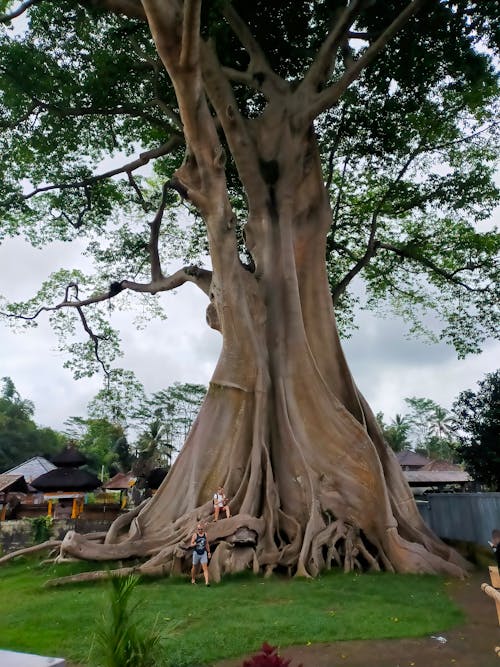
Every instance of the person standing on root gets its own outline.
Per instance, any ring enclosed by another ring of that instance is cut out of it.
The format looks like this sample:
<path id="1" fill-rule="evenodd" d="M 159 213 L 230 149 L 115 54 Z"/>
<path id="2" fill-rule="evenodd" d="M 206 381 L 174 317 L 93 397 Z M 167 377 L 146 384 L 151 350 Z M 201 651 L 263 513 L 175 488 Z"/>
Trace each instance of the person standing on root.
<path id="1" fill-rule="evenodd" d="M 213 497 L 214 511 L 214 521 L 217 521 L 221 510 L 226 512 L 226 518 L 229 518 L 231 516 L 230 511 L 228 504 L 229 501 L 225 495 L 224 489 L 221 485 L 216 492 Z"/>
<path id="2" fill-rule="evenodd" d="M 197 574 L 200 563 L 202 568 L 206 586 L 209 586 L 208 560 L 211 556 L 209 541 L 203 525 L 199 523 L 191 539 L 191 546 L 194 547 L 192 557 L 191 582 L 192 584 L 196 584 L 195 578 Z"/>

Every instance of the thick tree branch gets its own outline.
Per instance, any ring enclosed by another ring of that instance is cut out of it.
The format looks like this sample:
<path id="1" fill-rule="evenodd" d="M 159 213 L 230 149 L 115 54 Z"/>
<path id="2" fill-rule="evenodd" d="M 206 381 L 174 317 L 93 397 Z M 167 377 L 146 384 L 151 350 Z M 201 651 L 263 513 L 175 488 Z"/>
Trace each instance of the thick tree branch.
<path id="1" fill-rule="evenodd" d="M 352 82 L 356 80 L 364 69 L 373 61 L 378 54 L 392 38 L 424 4 L 428 0 L 413 0 L 399 15 L 381 35 L 372 43 L 362 56 L 348 67 L 340 79 L 334 84 L 315 96 L 307 111 L 306 122 L 310 123 L 321 113 L 335 104 Z"/>
<path id="2" fill-rule="evenodd" d="M 323 43 L 314 61 L 305 76 L 299 88 L 301 90 L 305 90 L 306 94 L 316 93 L 328 80 L 332 73 L 335 62 L 338 49 L 352 25 L 362 9 L 364 4 L 363 0 L 353 0 L 343 11 Z"/>
<path id="3" fill-rule="evenodd" d="M 462 287 L 471 292 L 484 292 L 485 288 L 475 288 L 460 280 L 455 276 L 460 272 L 467 270 L 471 271 L 477 268 L 475 265 L 469 264 L 453 271 L 448 271 L 440 267 L 434 262 L 421 255 L 416 255 L 409 250 L 408 247 L 395 245 L 383 242 L 378 242 L 377 247 L 391 252 L 402 258 L 407 259 L 423 266 L 452 283 Z"/>
<path id="4" fill-rule="evenodd" d="M 100 9 L 104 11 L 109 11 L 116 14 L 138 19 L 145 20 L 145 13 L 142 4 L 140 0 L 79 0 L 81 5 Z"/>
<path id="5" fill-rule="evenodd" d="M 7 23 L 23 14 L 28 9 L 32 6 L 38 4 L 43 0 L 27 0 L 21 3 L 18 8 L 8 14 L 0 15 L 0 23 Z"/>
<path id="6" fill-rule="evenodd" d="M 219 119 L 237 167 L 240 178 L 247 188 L 247 194 L 250 201 L 255 201 L 260 191 L 259 166 L 251 137 L 248 130 L 248 123 L 240 113 L 232 88 L 222 70 L 213 44 L 202 43 L 203 75 L 207 93 Z"/>
<path id="7" fill-rule="evenodd" d="M 184 13 L 181 50 L 179 63 L 182 68 L 191 67 L 195 66 L 199 59 L 200 29 L 200 22 L 201 0 L 184 0 Z"/>
<path id="8" fill-rule="evenodd" d="M 134 292 L 154 294 L 178 288 L 188 281 L 196 285 L 206 294 L 209 294 L 212 272 L 196 266 L 191 265 L 182 268 L 170 276 L 162 276 L 159 280 L 146 283 L 138 283 L 133 281 L 125 280 L 111 284 L 109 290 L 92 296 L 86 299 L 78 299 L 78 284 L 70 283 L 65 289 L 65 295 L 61 302 L 53 306 L 42 306 L 32 315 L 24 315 L 16 313 L 1 311 L 0 315 L 12 319 L 18 319 L 26 321 L 35 321 L 42 312 L 54 312 L 66 308 L 72 308 L 76 309 L 110 300 L 126 289 Z M 72 299 L 70 295 L 70 290 L 74 290 L 76 298 Z"/>
<path id="9" fill-rule="evenodd" d="M 237 13 L 231 3 L 226 2 L 222 13 L 228 24 L 236 35 L 247 52 L 250 59 L 248 68 L 248 72 L 254 81 L 258 83 L 259 89 L 266 95 L 275 93 L 285 94 L 288 90 L 288 84 L 272 70 L 263 51 L 245 23 Z"/>

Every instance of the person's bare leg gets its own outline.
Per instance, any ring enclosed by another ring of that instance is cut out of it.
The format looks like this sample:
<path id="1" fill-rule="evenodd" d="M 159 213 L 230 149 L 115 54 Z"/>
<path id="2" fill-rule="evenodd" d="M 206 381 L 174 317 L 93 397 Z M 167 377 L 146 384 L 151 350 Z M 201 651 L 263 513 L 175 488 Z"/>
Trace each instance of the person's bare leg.
<path id="1" fill-rule="evenodd" d="M 196 575 L 196 567 L 193 563 L 191 570 L 191 583 L 194 584 L 196 583 L 195 579 Z"/>
<path id="2" fill-rule="evenodd" d="M 205 580 L 205 584 L 208 586 L 209 585 L 209 581 L 208 566 L 206 563 L 202 563 L 202 567 Z"/>
<path id="3" fill-rule="evenodd" d="M 214 516 L 214 521 L 217 521 L 219 515 L 220 509 L 217 505 L 214 510 L 215 515 Z"/>
<path id="4" fill-rule="evenodd" d="M 226 514 L 226 518 L 228 518 L 232 515 L 230 515 L 230 511 L 229 506 L 226 506 L 225 508 Z"/>

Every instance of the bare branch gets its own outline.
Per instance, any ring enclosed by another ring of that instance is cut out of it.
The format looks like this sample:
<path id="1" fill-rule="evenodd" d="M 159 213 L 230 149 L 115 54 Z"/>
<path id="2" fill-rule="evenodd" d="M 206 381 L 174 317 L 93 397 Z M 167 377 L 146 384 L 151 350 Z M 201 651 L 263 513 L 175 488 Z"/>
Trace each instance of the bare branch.
<path id="1" fill-rule="evenodd" d="M 129 174 L 147 164 L 152 160 L 167 154 L 171 152 L 183 144 L 183 138 L 175 134 L 168 142 L 157 148 L 140 154 L 136 160 L 106 172 L 78 181 L 67 183 L 53 184 L 39 187 L 21 196 L 23 200 L 27 200 L 38 194 L 49 191 L 82 188 L 122 173 Z"/>
<path id="2" fill-rule="evenodd" d="M 428 0 L 413 0 L 409 4 L 380 36 L 374 41 L 360 58 L 352 63 L 346 70 L 340 79 L 333 85 L 316 95 L 308 109 L 306 122 L 311 122 L 321 113 L 335 104 L 352 82 L 356 80 L 364 69 L 369 65 L 392 38 L 424 4 Z"/>
<path id="3" fill-rule="evenodd" d="M 94 354 L 97 360 L 101 366 L 106 377 L 109 377 L 110 374 L 104 362 L 101 358 L 99 354 L 99 344 L 100 340 L 103 340 L 103 337 L 93 333 L 93 332 L 88 323 L 81 307 L 77 306 L 76 309 L 79 315 L 84 329 L 92 341 L 94 346 Z"/>
<path id="4" fill-rule="evenodd" d="M 389 186 L 379 201 L 372 214 L 371 219 L 369 236 L 365 253 L 347 273 L 341 281 L 337 285 L 332 296 L 335 304 L 342 293 L 343 293 L 349 284 L 361 271 L 370 261 L 375 254 L 378 246 L 375 237 L 378 226 L 378 219 L 384 205 L 395 186 L 402 178 L 415 158 L 421 152 L 421 143 L 417 148 L 411 152 L 406 161 L 402 166 L 396 177 Z M 421 141 L 425 141 L 425 134 Z"/>
<path id="5" fill-rule="evenodd" d="M 148 247 L 150 255 L 151 273 L 151 278 L 153 282 L 160 280 L 163 276 L 161 268 L 161 263 L 159 253 L 159 236 L 161 224 L 167 200 L 167 195 L 170 183 L 166 182 L 163 187 L 160 205 L 154 219 L 150 224 L 150 237 Z"/>
<path id="6" fill-rule="evenodd" d="M 471 271 L 478 267 L 471 265 L 467 265 L 452 272 L 446 270 L 440 267 L 434 262 L 422 256 L 417 256 L 404 246 L 397 246 L 383 242 L 377 242 L 378 248 L 387 250 L 402 258 L 407 259 L 422 265 L 438 275 L 455 284 L 462 287 L 471 292 L 484 292 L 486 289 L 472 287 L 456 277 L 457 273 L 467 270 Z"/>

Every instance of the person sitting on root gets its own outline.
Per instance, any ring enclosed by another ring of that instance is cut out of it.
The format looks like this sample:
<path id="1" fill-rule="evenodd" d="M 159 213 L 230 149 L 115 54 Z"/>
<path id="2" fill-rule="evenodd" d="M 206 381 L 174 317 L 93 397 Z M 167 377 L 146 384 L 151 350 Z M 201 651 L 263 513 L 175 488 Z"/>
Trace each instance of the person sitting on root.
<path id="1" fill-rule="evenodd" d="M 196 530 L 191 539 L 191 546 L 194 547 L 192 557 L 191 582 L 192 584 L 196 584 L 195 578 L 198 572 L 199 566 L 201 564 L 204 576 L 206 586 L 209 586 L 208 560 L 211 556 L 210 545 L 203 524 L 198 523 Z"/>
<path id="2" fill-rule="evenodd" d="M 224 489 L 221 485 L 216 492 L 213 497 L 214 511 L 214 521 L 217 521 L 221 510 L 225 511 L 227 519 L 231 516 L 230 511 L 228 504 L 229 501 L 225 495 Z"/>

